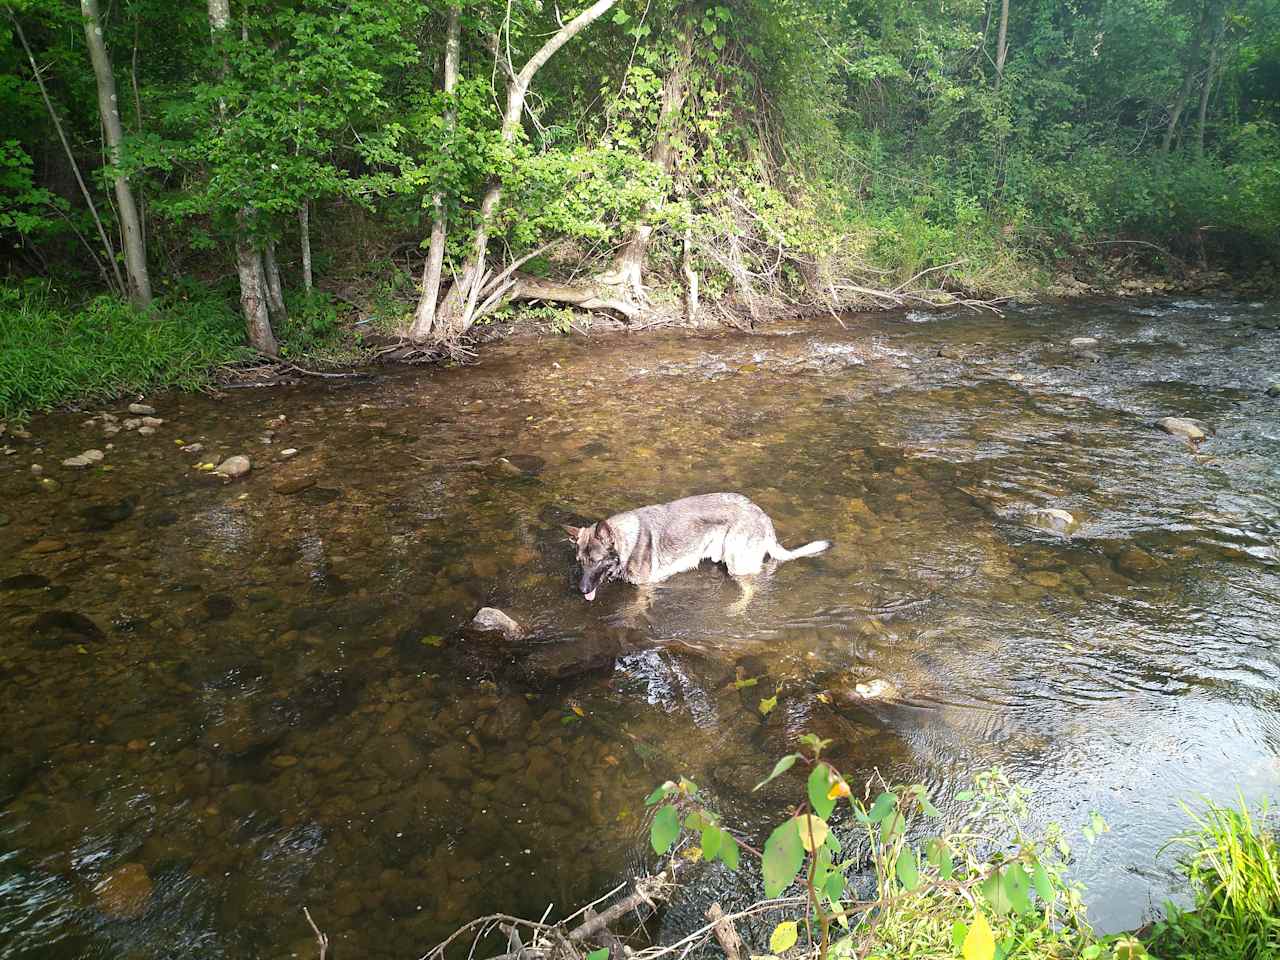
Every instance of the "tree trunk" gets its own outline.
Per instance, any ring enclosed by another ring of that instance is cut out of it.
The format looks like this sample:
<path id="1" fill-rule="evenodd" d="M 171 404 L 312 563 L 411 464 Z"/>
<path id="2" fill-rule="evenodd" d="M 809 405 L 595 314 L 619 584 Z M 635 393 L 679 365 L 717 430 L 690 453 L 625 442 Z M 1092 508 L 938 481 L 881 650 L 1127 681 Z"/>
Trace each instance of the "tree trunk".
<path id="1" fill-rule="evenodd" d="M 284 299 L 281 280 L 275 253 L 275 242 L 268 242 L 262 250 L 263 268 L 267 289 L 269 311 L 272 318 L 277 321 L 287 320 L 287 310 Z"/>
<path id="2" fill-rule="evenodd" d="M 995 90 L 999 91 L 1001 85 L 1007 57 L 1008 47 L 1007 41 L 1009 14 L 1009 0 L 1001 0 L 1001 7 L 998 31 L 996 59 L 995 65 L 996 71 Z"/>
<path id="3" fill-rule="evenodd" d="M 692 233 L 691 229 L 686 229 L 683 240 L 682 249 L 682 270 L 686 282 L 685 295 L 686 319 L 689 324 L 695 325 L 699 306 L 699 277 L 692 260 Z"/>
<path id="4" fill-rule="evenodd" d="M 11 10 L 10 17 L 17 35 L 26 54 L 44 102 L 63 148 L 76 182 L 85 201 L 95 225 L 113 274 L 117 291 L 121 296 L 127 293 L 125 281 L 120 272 L 113 247 L 81 172 L 56 111 L 50 98 L 41 73 L 20 23 Z M 104 281 L 111 287 L 111 278 L 103 269 Z M 97 256 L 90 247 L 89 253 L 97 260 Z"/>
<path id="5" fill-rule="evenodd" d="M 421 297 L 408 336 L 415 342 L 423 342 L 433 337 L 447 232 L 446 213 L 443 194 L 438 191 L 433 195 L 433 221 L 427 260 L 424 266 Z M 460 56 L 460 6 L 453 5 L 449 8 L 444 65 L 443 88 L 446 98 L 450 97 L 456 88 Z M 445 137 L 452 133 L 455 120 L 454 109 L 449 105 L 445 115 Z"/>
<path id="6" fill-rule="evenodd" d="M 240 300 L 246 327 L 246 336 L 250 346 L 262 353 L 273 357 L 278 355 L 278 345 L 270 324 L 266 271 L 261 250 L 252 242 L 249 226 L 253 218 L 253 211 L 245 206 L 237 213 L 236 247 L 237 269 L 241 291 Z M 215 46 L 224 41 L 230 20 L 230 0 L 208 0 L 207 6 L 212 38 Z M 219 99 L 219 119 L 223 124 L 226 119 L 226 103 Z M 227 70 L 225 56 L 219 69 L 225 79 Z"/>
<path id="7" fill-rule="evenodd" d="M 1169 153 L 1193 85 L 1198 66 L 1203 32 L 1207 17 L 1207 9 L 1202 9 L 1199 21 L 1194 33 L 1185 63 L 1184 79 L 1170 113 L 1165 133 L 1162 142 L 1162 152 L 1165 156 Z"/>
<path id="8" fill-rule="evenodd" d="M 309 205 L 305 200 L 299 207 L 299 228 L 302 264 L 302 277 L 304 289 L 308 294 L 313 290 L 312 255 L 309 224 Z"/>
<path id="9" fill-rule="evenodd" d="M 151 285 L 147 268 L 143 235 L 137 208 L 129 181 L 119 170 L 121 147 L 124 137 L 119 113 L 116 85 L 102 31 L 97 0 L 81 0 L 85 33 L 96 80 L 99 108 L 109 160 L 115 168 L 114 186 L 122 232 L 130 299 L 139 307 L 149 306 L 152 300 Z"/>
<path id="10" fill-rule="evenodd" d="M 442 316 L 437 323 L 437 340 L 452 339 L 465 334 L 473 322 L 476 302 L 485 280 L 488 237 L 491 221 L 501 199 L 503 185 L 500 178 L 494 177 L 490 182 L 483 199 L 472 252 L 441 307 Z M 617 0 L 599 0 L 558 30 L 510 81 L 501 132 L 502 140 L 512 142 L 520 128 L 526 98 L 533 78 L 539 69 L 565 44 L 616 4 Z"/>
<path id="11" fill-rule="evenodd" d="M 1201 90 L 1198 113 L 1196 156 L 1203 157 L 1204 147 L 1208 108 L 1218 63 L 1219 51 L 1225 27 L 1225 19 L 1226 9 L 1225 4 L 1219 4 L 1216 11 L 1216 20 L 1210 45 L 1206 70 Z"/>
<path id="12" fill-rule="evenodd" d="M 250 346 L 261 353 L 273 357 L 278 356 L 278 345 L 273 333 L 269 317 L 267 284 L 263 266 L 263 257 L 260 251 L 248 241 L 243 232 L 237 242 L 237 270 L 241 289 L 240 300 L 246 323 L 247 338 Z"/>
<path id="13" fill-rule="evenodd" d="M 655 141 L 650 159 L 668 176 L 672 173 L 676 159 L 681 113 L 688 91 L 688 75 L 692 61 L 694 33 L 690 22 L 686 27 L 676 62 L 663 84 Z M 598 278 L 599 282 L 619 286 L 639 303 L 646 300 L 643 282 L 643 270 L 653 229 L 652 224 L 642 223 L 635 227 L 630 237 L 619 250 L 609 272 Z"/>

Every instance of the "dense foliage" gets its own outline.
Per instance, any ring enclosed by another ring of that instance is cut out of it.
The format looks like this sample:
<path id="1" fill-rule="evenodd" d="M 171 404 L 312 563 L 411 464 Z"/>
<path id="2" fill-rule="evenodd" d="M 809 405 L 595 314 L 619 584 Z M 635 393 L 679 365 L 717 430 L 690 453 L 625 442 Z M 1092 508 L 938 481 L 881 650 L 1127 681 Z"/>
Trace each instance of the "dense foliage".
<path id="1" fill-rule="evenodd" d="M 1197 264 L 1260 269 L 1280 252 L 1280 3 L 1275 0 L 957 0 L 601 0 L 558 5 L 537 0 L 268 0 L 189 6 L 138 0 L 78 9 L 65 0 L 5 0 L 0 27 L 0 243 L 11 279 L 40 274 L 79 289 L 137 290 L 124 276 L 129 191 L 136 195 L 146 260 L 158 295 L 192 280 L 219 281 L 236 269 L 251 342 L 264 353 L 278 348 L 262 331 L 288 322 L 282 288 L 319 286 L 338 292 L 398 285 L 406 295 L 391 330 L 445 341 L 513 298 L 600 304 L 634 320 L 630 307 L 674 311 L 684 288 L 690 316 L 699 302 L 755 313 L 758 301 L 842 301 L 860 293 L 917 287 L 1007 293 L 1108 253 L 1139 250 L 1170 271 Z M 83 17 L 100 22 L 124 136 L 116 150 L 107 143 Z M 440 322 L 433 293 L 410 332 L 419 274 L 434 224 L 444 263 Z M 524 276 L 586 284 L 586 293 L 522 285 Z M 562 46 L 534 59 L 545 43 L 565 33 Z"/>

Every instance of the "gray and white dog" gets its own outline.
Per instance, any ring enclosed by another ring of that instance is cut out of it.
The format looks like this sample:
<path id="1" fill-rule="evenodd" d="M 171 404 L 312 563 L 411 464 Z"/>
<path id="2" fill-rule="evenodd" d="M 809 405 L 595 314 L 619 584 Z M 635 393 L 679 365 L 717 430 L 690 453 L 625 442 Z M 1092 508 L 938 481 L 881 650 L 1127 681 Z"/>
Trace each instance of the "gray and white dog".
<path id="1" fill-rule="evenodd" d="M 637 585 L 654 584 L 698 566 L 703 560 L 725 563 L 729 574 L 737 579 L 761 573 L 766 557 L 783 562 L 820 553 L 831 545 L 822 539 L 791 550 L 784 549 L 778 542 L 772 521 L 761 508 L 739 493 L 716 493 L 689 497 L 664 504 L 652 505 L 620 513 L 586 527 L 563 527 L 577 547 L 577 560 L 581 567 L 580 590 L 587 601 L 593 600 L 600 585 L 613 578 Z"/>

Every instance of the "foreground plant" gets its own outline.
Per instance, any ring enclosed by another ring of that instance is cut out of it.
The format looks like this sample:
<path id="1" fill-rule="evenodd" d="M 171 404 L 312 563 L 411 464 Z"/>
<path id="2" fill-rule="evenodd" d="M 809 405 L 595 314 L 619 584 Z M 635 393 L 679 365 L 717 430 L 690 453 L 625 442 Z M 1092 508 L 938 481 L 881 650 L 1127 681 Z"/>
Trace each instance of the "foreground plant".
<path id="1" fill-rule="evenodd" d="M 1182 852 L 1180 868 L 1194 895 L 1194 911 L 1183 911 L 1170 902 L 1166 907 L 1166 918 L 1154 927 L 1150 948 L 1164 959 L 1229 960 L 1280 957 L 1280 842 L 1265 807 L 1255 818 L 1242 798 L 1237 809 L 1208 802 L 1202 811 L 1187 810 L 1194 826 L 1165 846 Z"/>
<path id="2" fill-rule="evenodd" d="M 759 852 L 766 903 L 788 916 L 774 927 L 768 944 L 772 955 L 792 951 L 805 933 L 803 952 L 820 957 L 963 957 L 967 960 L 995 960 L 1007 957 L 1112 956 L 1113 947 L 1096 942 L 1084 917 L 1080 888 L 1065 879 L 1070 850 L 1062 830 L 1053 824 L 1037 836 L 1028 832 L 1028 794 L 995 769 L 977 777 L 974 789 L 956 795 L 968 808 L 959 827 L 947 830 L 924 785 L 892 786 L 876 780 L 857 798 L 842 773 L 821 755 L 830 742 L 808 734 L 801 740 L 803 750 L 783 757 L 756 790 L 800 764 L 808 769 L 803 801 L 790 809 Z M 658 807 L 649 835 L 655 852 L 666 855 L 683 835 L 691 842 L 683 853 L 738 869 L 740 849 L 757 854 L 725 829 L 719 816 L 701 803 L 696 785 L 685 779 L 660 786 L 646 801 Z M 1094 835 L 1106 827 L 1096 816 L 1087 831 Z M 795 885 L 803 891 L 799 897 L 782 896 Z M 871 890 L 862 898 L 852 892 L 857 885 Z M 835 820 L 847 802 L 849 817 Z"/>

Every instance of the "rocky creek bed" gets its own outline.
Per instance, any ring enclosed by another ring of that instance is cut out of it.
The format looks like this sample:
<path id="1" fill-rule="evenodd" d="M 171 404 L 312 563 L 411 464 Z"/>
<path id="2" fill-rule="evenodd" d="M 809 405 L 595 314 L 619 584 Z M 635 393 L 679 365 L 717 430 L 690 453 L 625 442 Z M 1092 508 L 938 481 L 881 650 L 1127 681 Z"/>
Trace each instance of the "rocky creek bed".
<path id="1" fill-rule="evenodd" d="M 1158 844 L 1182 825 L 1178 798 L 1272 795 L 1280 781 L 1280 400 L 1266 392 L 1280 373 L 1280 309 L 1275 304 L 1190 301 L 1015 308 L 1006 314 L 895 314 L 786 323 L 764 333 L 568 339 L 489 346 L 477 368 L 396 372 L 367 383 L 317 383 L 214 397 L 170 395 L 45 417 L 0 438 L 0 707 L 0 957 L 312 956 L 315 944 L 300 910 L 307 904 L 343 956 L 413 957 L 467 917 L 497 909 L 539 915 L 549 900 L 567 911 L 642 867 L 646 846 L 643 798 L 656 782 L 684 773 L 703 784 L 726 814 L 752 830 L 771 822 L 789 789 L 748 792 L 795 735 L 810 729 L 833 739 L 844 772 L 928 782 L 945 801 L 975 771 L 998 761 L 1034 790 L 1044 814 L 1074 824 L 1098 808 L 1114 831 L 1077 864 L 1103 928 L 1134 926 L 1171 879 L 1148 868 Z M 706 567 L 665 584 L 645 616 L 631 609 L 629 587 L 609 586 L 591 606 L 574 593 L 561 523 L 718 488 L 745 492 L 770 512 L 786 545 L 827 536 L 832 552 L 778 568 L 739 617 L 725 613 L 739 593 L 720 571 Z M 525 630 L 509 637 L 466 627 L 480 606 L 506 610 Z M 729 902 L 752 891 L 714 872 L 698 880 Z"/>

